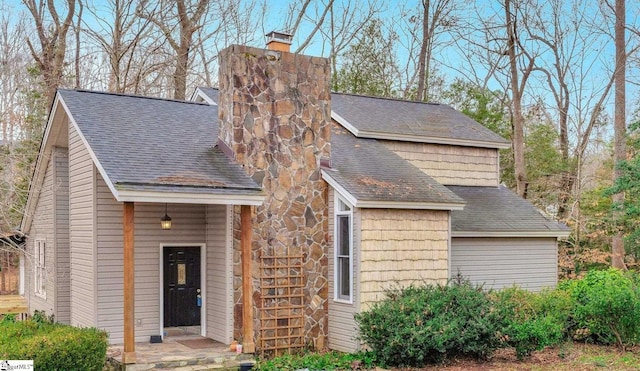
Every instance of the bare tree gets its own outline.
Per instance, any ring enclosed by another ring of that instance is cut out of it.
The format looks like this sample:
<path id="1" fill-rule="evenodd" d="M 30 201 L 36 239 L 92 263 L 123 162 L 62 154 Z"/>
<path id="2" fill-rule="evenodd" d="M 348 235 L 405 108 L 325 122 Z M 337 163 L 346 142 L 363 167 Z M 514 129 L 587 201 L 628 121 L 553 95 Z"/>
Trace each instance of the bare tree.
<path id="1" fill-rule="evenodd" d="M 626 19 L 625 0 L 616 0 L 614 9 L 615 17 L 615 99 L 614 134 L 615 138 L 614 147 L 614 158 L 616 164 L 626 160 L 626 60 L 627 58 L 625 30 Z M 626 269 L 626 265 L 624 259 L 625 251 L 624 246 L 623 231 L 618 231 L 612 240 L 612 266 L 621 269 Z M 618 192 L 613 197 L 613 202 L 621 204 L 624 200 L 624 192 Z M 613 178 L 614 181 L 622 176 L 622 171 L 616 166 Z"/>
<path id="2" fill-rule="evenodd" d="M 76 0 L 66 0 L 66 14 L 61 17 L 56 6 L 56 2 L 52 0 L 23 0 L 24 5 L 26 6 L 33 19 L 37 33 L 40 46 L 38 51 L 29 37 L 26 41 L 29 49 L 43 77 L 45 85 L 45 94 L 47 107 L 51 107 L 57 88 L 62 84 L 63 73 L 65 65 L 65 56 L 67 49 L 67 35 L 70 28 L 73 27 L 73 20 L 76 4 Z M 49 22 L 46 20 L 50 18 Z"/>
<path id="3" fill-rule="evenodd" d="M 431 71 L 435 44 L 439 34 L 452 27 L 455 22 L 456 1 L 448 0 L 421 0 L 422 13 L 421 26 L 422 31 L 420 41 L 420 50 L 418 55 L 417 74 L 417 83 L 416 100 L 421 101 L 426 100 L 430 100 L 429 75 Z"/>
<path id="4" fill-rule="evenodd" d="M 108 19 L 104 17 L 105 9 L 88 9 L 92 16 L 93 21 L 90 26 L 85 20 L 84 30 L 92 39 L 96 41 L 107 57 L 110 71 L 107 90 L 119 93 L 130 92 L 142 76 L 137 72 L 146 69 L 144 64 L 147 60 L 142 58 L 142 53 L 139 49 L 151 48 L 154 43 L 146 44 L 144 42 L 152 38 L 148 33 L 150 21 L 138 16 L 136 11 L 141 4 L 139 0 L 108 0 L 107 5 Z"/>
<path id="5" fill-rule="evenodd" d="M 193 36 L 196 31 L 203 27 L 204 22 L 207 18 L 210 0 L 161 0 L 159 5 L 155 11 L 142 10 L 149 7 L 149 0 L 144 0 L 138 8 L 138 13 L 141 17 L 150 21 L 159 29 L 175 53 L 175 62 L 173 76 L 174 99 L 184 100 L 186 97 L 186 88 L 188 71 L 191 60 L 191 50 L 194 46 Z"/>
<path id="6" fill-rule="evenodd" d="M 504 0 L 505 21 L 507 36 L 506 54 L 508 54 L 509 60 L 512 112 L 512 140 L 514 160 L 514 168 L 517 194 L 526 198 L 527 194 L 527 178 L 524 154 L 524 117 L 522 113 L 522 106 L 523 92 L 527 82 L 535 63 L 535 58 L 521 48 L 517 17 L 517 8 L 511 9 L 512 0 Z M 518 56 L 521 52 L 529 60 L 522 72 L 522 78 L 519 77 Z"/>

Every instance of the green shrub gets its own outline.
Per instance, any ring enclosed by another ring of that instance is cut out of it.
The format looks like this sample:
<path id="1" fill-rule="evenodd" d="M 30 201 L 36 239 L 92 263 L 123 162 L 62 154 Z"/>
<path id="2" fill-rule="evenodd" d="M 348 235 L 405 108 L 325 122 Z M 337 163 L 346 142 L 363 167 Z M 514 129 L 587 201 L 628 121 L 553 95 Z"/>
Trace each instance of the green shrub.
<path id="1" fill-rule="evenodd" d="M 566 328 L 572 305 L 570 296 L 565 293 L 558 291 L 544 291 L 540 293 L 534 293 L 515 287 L 502 290 L 493 294 L 497 311 L 501 319 L 501 338 L 505 344 L 515 348 L 518 359 L 529 355 L 535 350 L 540 350 L 546 347 L 560 343 L 566 336 Z"/>
<path id="2" fill-rule="evenodd" d="M 571 327 L 572 335 L 576 340 L 590 340 L 603 344 L 616 344 L 622 347 L 638 343 L 640 336 L 640 297 L 637 284 L 638 280 L 637 273 L 624 273 L 616 269 L 610 269 L 601 271 L 590 271 L 582 280 L 573 280 L 562 283 L 559 288 L 570 294 L 575 303 Z"/>
<path id="3" fill-rule="evenodd" d="M 103 370 L 107 346 L 107 336 L 105 332 L 94 328 L 79 328 L 51 322 L 46 316 L 35 315 L 32 319 L 24 321 L 0 321 L 0 359 L 17 359 L 34 360 L 34 368 L 45 370 Z"/>
<path id="4" fill-rule="evenodd" d="M 499 321 L 487 294 L 479 287 L 474 286 L 465 281 L 453 282 L 449 285 L 434 285 L 412 286 L 388 291 L 386 299 L 376 303 L 367 311 L 355 315 L 355 319 L 359 325 L 359 339 L 369 347 L 380 362 L 387 366 L 419 367 L 429 363 L 440 362 L 453 357 L 464 356 L 483 358 L 489 357 L 500 344 L 497 334 Z"/>
<path id="5" fill-rule="evenodd" d="M 352 354 L 336 352 L 329 352 L 325 353 L 314 353 L 295 355 L 285 355 L 274 358 L 270 360 L 263 360 L 256 363 L 254 370 L 267 371 L 292 370 L 304 369 L 317 370 L 345 370 L 358 367 L 368 369 L 373 367 L 373 359 L 370 353 L 364 352 Z"/>

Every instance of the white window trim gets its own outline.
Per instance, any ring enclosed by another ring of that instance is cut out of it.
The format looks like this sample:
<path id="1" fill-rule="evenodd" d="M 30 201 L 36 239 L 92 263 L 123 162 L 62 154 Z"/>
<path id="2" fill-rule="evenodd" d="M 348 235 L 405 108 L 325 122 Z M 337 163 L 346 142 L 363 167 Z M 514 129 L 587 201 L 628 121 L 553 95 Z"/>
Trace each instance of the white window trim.
<path id="1" fill-rule="evenodd" d="M 46 267 L 46 240 L 42 239 L 36 239 L 34 242 L 34 292 L 36 296 L 46 299 L 46 284 L 47 280 Z"/>
<path id="2" fill-rule="evenodd" d="M 353 206 L 335 192 L 334 201 L 334 236 L 333 240 L 334 250 L 334 301 L 337 302 L 352 304 L 353 303 L 354 289 L 354 268 L 353 249 L 354 245 L 353 232 Z M 345 215 L 349 216 L 349 281 L 350 285 L 349 298 L 341 297 L 339 291 L 341 284 L 339 281 L 339 267 L 338 269 L 339 260 L 338 231 L 339 225 L 338 220 L 338 216 L 343 216 Z M 347 211 L 340 210 L 340 202 L 345 205 L 350 209 Z"/>

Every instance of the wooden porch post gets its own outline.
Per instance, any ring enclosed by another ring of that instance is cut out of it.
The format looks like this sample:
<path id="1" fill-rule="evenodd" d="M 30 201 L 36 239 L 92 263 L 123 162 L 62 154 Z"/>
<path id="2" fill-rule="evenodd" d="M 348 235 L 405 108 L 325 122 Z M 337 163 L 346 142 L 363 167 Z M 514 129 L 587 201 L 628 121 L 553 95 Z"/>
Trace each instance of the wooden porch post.
<path id="1" fill-rule="evenodd" d="M 123 267 L 124 271 L 124 344 L 123 363 L 136 363 L 135 348 L 135 338 L 134 321 L 135 309 L 134 298 L 135 294 L 134 279 L 134 206 L 134 202 L 124 202 L 123 207 L 123 221 L 124 251 L 123 257 L 124 261 Z"/>
<path id="2" fill-rule="evenodd" d="M 247 205 L 241 205 L 241 249 L 242 271 L 243 324 L 243 353 L 255 353 L 255 347 L 253 329 L 253 308 L 252 269 L 252 256 L 251 252 L 252 240 L 251 206 Z"/>

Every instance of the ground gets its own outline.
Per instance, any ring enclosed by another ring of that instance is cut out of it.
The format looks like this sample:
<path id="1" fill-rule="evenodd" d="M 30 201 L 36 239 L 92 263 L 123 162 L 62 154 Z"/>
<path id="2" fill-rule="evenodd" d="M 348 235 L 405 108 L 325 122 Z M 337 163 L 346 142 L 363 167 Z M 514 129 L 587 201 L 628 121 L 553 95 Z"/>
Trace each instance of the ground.
<path id="1" fill-rule="evenodd" d="M 435 366 L 419 369 L 423 371 L 441 370 L 454 371 L 471 370 L 482 371 L 533 370 L 546 371 L 557 370 L 561 371 L 578 370 L 640 370 L 640 347 L 623 351 L 615 347 L 608 347 L 576 343 L 570 343 L 555 347 L 550 347 L 535 353 L 523 361 L 518 361 L 513 350 L 498 350 L 490 360 L 482 362 L 470 360 L 457 360 L 445 365 Z M 399 371 L 404 369 L 394 369 Z"/>

